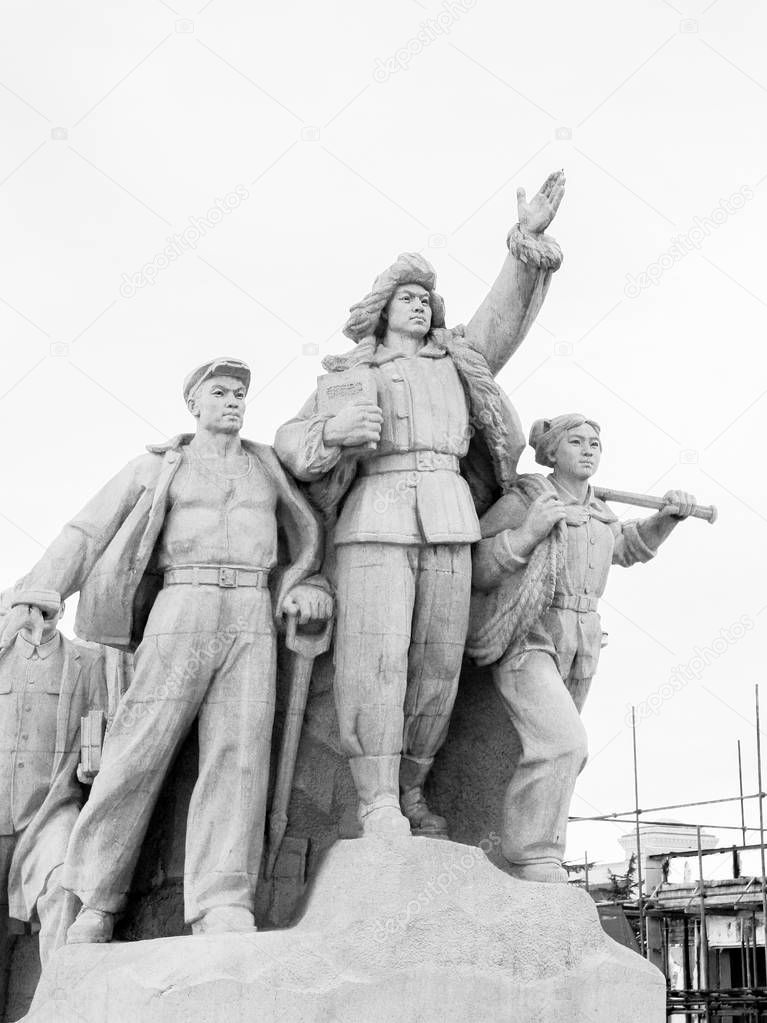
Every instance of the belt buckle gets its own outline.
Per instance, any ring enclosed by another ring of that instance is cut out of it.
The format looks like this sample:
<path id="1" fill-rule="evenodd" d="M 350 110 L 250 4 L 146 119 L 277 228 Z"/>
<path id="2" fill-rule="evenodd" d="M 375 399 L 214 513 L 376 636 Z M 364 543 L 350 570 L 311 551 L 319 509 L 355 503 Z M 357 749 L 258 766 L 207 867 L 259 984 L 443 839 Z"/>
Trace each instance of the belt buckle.
<path id="1" fill-rule="evenodd" d="M 430 450 L 420 450 L 416 452 L 416 467 L 420 470 L 432 471 L 435 467 L 434 462 L 434 452 Z"/>
<path id="2" fill-rule="evenodd" d="M 218 586 L 224 588 L 236 588 L 238 584 L 238 571 L 236 568 L 226 567 L 219 567 L 219 573 Z"/>

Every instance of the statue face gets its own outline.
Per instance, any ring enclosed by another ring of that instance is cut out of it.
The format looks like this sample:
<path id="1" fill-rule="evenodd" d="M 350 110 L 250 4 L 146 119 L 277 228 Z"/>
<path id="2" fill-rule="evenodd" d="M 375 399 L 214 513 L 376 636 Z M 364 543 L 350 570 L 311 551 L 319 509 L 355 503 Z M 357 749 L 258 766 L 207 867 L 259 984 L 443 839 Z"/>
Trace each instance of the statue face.
<path id="1" fill-rule="evenodd" d="M 241 380 L 227 376 L 215 376 L 203 382 L 189 401 L 190 412 L 199 420 L 199 427 L 214 432 L 236 434 L 241 429 L 244 417 L 246 389 Z"/>
<path id="2" fill-rule="evenodd" d="M 573 478 L 582 479 L 588 479 L 597 471 L 601 457 L 601 443 L 598 435 L 592 426 L 585 424 L 568 430 L 566 434 L 561 438 L 554 457 L 556 468 L 561 472 Z"/>
<path id="3" fill-rule="evenodd" d="M 417 284 L 405 284 L 397 287 L 385 310 L 388 329 L 393 332 L 422 339 L 428 332 L 431 324 L 432 314 L 429 293 L 425 288 Z"/>

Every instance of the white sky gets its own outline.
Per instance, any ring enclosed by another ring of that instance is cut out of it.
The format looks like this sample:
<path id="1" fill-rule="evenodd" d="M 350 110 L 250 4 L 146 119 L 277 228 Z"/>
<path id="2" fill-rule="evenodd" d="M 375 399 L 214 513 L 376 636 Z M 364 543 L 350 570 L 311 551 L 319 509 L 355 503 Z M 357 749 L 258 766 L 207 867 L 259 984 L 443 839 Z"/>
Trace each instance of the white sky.
<path id="1" fill-rule="evenodd" d="M 7 3 L 0 41 L 0 194 L 2 225 L 0 429 L 4 470 L 0 514 L 3 585 L 15 581 L 86 498 L 145 445 L 190 427 L 179 390 L 185 372 L 208 357 L 227 353 L 248 360 L 255 371 L 245 435 L 267 441 L 312 388 L 322 355 L 349 347 L 338 331 L 349 307 L 401 250 L 423 250 L 436 266 L 450 324 L 467 320 L 502 263 L 506 231 L 516 220 L 515 187 L 534 193 L 549 171 L 564 166 L 569 188 L 552 231 L 566 254 L 537 323 L 500 378 L 527 426 L 538 416 L 580 409 L 602 422 L 605 450 L 598 483 L 659 494 L 675 485 L 720 508 L 720 523 L 687 522 L 650 566 L 614 571 L 602 612 L 610 638 L 585 714 L 593 756 L 580 780 L 573 813 L 587 814 L 632 808 L 631 732 L 625 716 L 743 615 L 752 626 L 639 726 L 640 794 L 644 806 L 732 795 L 737 791 L 736 739 L 742 738 L 747 791 L 756 791 L 753 686 L 762 676 L 767 598 L 762 582 L 767 503 L 761 460 L 765 406 L 763 339 L 767 302 L 761 241 L 765 234 L 767 73 L 763 62 L 767 9 L 755 0 L 589 0 L 512 5 L 501 0 L 290 3 L 259 5 L 235 0 Z M 129 298 L 120 285 L 238 185 L 249 193 L 190 249 Z M 573 826 L 569 856 L 618 860 L 620 826 Z M 624 290 L 696 226 L 699 244 L 644 289 Z M 705 823 L 740 822 L 736 805 L 668 816 Z M 440 17 L 445 30 L 414 54 L 422 22 Z M 738 192 L 742 209 L 707 217 Z"/>

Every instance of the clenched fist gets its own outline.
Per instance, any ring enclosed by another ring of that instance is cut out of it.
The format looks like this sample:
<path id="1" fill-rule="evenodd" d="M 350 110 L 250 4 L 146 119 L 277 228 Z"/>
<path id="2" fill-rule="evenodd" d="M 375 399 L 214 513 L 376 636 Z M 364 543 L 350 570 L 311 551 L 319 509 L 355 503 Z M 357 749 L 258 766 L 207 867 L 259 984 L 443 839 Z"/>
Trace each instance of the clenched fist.
<path id="1" fill-rule="evenodd" d="M 687 518 L 691 513 L 696 503 L 695 495 L 679 490 L 670 490 L 663 496 L 664 506 L 658 514 L 664 516 L 679 519 Z"/>
<path id="2" fill-rule="evenodd" d="M 329 620 L 333 613 L 333 597 L 324 590 L 316 586 L 299 584 L 290 590 L 284 601 L 282 610 L 284 614 L 297 614 L 299 625 L 305 625 L 311 622 L 323 622 Z"/>
<path id="3" fill-rule="evenodd" d="M 527 557 L 542 540 L 548 535 L 558 522 L 566 518 L 569 506 L 562 504 L 554 494 L 543 494 L 534 500 L 528 510 L 525 520 L 518 529 L 509 531 L 514 534 L 513 543 L 513 549 L 520 557 Z"/>

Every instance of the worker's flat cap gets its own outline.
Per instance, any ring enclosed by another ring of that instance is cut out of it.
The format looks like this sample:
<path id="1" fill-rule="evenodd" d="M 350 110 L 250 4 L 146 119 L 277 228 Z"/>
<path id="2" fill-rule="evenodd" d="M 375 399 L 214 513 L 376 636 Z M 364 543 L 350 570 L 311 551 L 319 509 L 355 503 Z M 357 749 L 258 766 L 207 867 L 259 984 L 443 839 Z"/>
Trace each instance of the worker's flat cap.
<path id="1" fill-rule="evenodd" d="M 250 384 L 251 374 L 249 366 L 241 360 L 225 357 L 221 357 L 202 364 L 189 373 L 184 380 L 183 389 L 184 401 L 188 399 L 204 381 L 215 376 L 229 376 L 241 380 L 247 390 Z"/>

